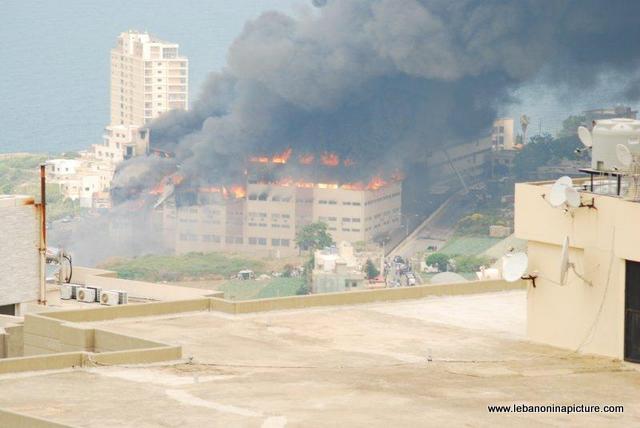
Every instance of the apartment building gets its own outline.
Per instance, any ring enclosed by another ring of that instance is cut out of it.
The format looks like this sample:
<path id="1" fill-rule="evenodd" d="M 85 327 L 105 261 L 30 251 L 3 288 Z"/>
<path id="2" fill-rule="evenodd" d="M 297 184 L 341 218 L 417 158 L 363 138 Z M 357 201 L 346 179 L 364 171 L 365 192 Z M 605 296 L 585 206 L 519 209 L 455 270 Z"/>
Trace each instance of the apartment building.
<path id="1" fill-rule="evenodd" d="M 491 138 L 493 146 L 497 150 L 513 150 L 516 148 L 516 144 L 514 126 L 514 118 L 499 118 L 494 121 Z"/>
<path id="2" fill-rule="evenodd" d="M 186 110 L 188 105 L 188 59 L 179 55 L 179 45 L 160 40 L 148 34 L 130 30 L 119 35 L 116 47 L 111 50 L 111 125 L 132 125 L 143 126 L 153 119 L 170 110 L 179 109 Z"/>
<path id="3" fill-rule="evenodd" d="M 116 164 L 126 159 L 133 157 L 147 154 L 149 150 L 149 130 L 140 126 L 134 125 L 110 125 L 105 128 L 105 132 L 103 136 L 103 143 L 93 145 L 91 150 L 94 158 L 98 160 L 110 162 Z"/>
<path id="4" fill-rule="evenodd" d="M 67 198 L 74 200 L 79 200 L 80 206 L 87 208 L 95 208 L 94 203 L 95 199 L 93 194 L 103 192 L 109 189 L 111 180 L 113 176 L 115 167 L 112 163 L 101 160 L 96 160 L 89 154 L 85 153 L 80 159 L 52 159 L 45 162 L 45 169 L 47 176 L 47 181 L 52 184 L 57 184 L 62 194 Z M 103 200 L 100 205 L 105 205 Z"/>

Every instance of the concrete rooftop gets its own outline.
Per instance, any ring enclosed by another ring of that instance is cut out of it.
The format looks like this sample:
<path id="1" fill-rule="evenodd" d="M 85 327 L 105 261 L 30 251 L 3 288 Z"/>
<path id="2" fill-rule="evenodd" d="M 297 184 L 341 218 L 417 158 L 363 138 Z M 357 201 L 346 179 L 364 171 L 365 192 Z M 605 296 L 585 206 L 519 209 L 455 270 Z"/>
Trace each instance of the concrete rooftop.
<path id="1" fill-rule="evenodd" d="M 361 305 L 286 311 L 234 316 L 208 312 L 92 323 L 103 329 L 183 346 L 184 361 L 143 366 L 106 367 L 48 372 L 34 372 L 0 376 L 0 407 L 78 427 L 193 427 L 230 426 L 260 427 L 303 426 L 512 426 L 516 424 L 527 426 L 628 426 L 640 423 L 640 373 L 635 365 L 599 358 L 587 357 L 524 341 L 526 293 L 522 291 L 507 292 Z M 487 404 L 606 404 L 625 405 L 624 414 L 488 414 Z"/>

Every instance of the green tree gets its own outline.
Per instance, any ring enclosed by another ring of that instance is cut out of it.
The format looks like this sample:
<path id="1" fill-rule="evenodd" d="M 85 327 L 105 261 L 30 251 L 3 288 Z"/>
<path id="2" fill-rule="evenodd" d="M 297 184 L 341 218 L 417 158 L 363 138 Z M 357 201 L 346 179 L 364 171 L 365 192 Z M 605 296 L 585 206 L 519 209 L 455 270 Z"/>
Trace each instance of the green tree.
<path id="1" fill-rule="evenodd" d="M 305 226 L 297 233 L 295 241 L 298 248 L 302 251 L 308 250 L 313 252 L 315 250 L 334 245 L 334 240 L 328 232 L 328 228 L 327 224 L 320 222 L 312 223 Z"/>
<path id="2" fill-rule="evenodd" d="M 550 134 L 542 134 L 531 137 L 529 144 L 525 145 L 517 154 L 514 159 L 514 169 L 519 179 L 527 179 L 534 175 L 538 167 L 548 165 L 552 165 L 559 162 L 563 159 L 575 160 L 579 158 L 575 152 L 577 148 L 583 147 L 576 135 L 557 138 L 553 138 Z"/>
<path id="3" fill-rule="evenodd" d="M 586 117 L 583 115 L 571 115 L 564 120 L 562 124 L 562 129 L 557 133 L 557 137 L 559 138 L 575 136 L 577 135 L 577 128 L 582 125 L 586 125 Z"/>
<path id="4" fill-rule="evenodd" d="M 377 269 L 376 265 L 373 263 L 371 259 L 367 259 L 366 263 L 365 264 L 365 271 L 367 279 L 371 280 L 372 279 L 376 278 L 380 273 L 379 269 Z"/>
<path id="5" fill-rule="evenodd" d="M 448 266 L 449 260 L 449 256 L 443 253 L 433 253 L 426 257 L 425 263 L 428 265 L 437 267 L 438 271 L 446 271 Z"/>

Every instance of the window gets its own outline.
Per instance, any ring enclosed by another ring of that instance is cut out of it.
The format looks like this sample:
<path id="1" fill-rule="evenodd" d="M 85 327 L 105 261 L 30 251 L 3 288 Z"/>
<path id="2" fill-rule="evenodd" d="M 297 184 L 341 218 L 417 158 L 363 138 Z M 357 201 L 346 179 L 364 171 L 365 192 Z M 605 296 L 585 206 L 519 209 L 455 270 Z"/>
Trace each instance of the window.
<path id="1" fill-rule="evenodd" d="M 266 246 L 267 244 L 267 239 L 265 238 L 258 238 L 258 244 L 262 246 Z"/>
<path id="2" fill-rule="evenodd" d="M 285 247 L 289 247 L 290 243 L 290 240 L 288 239 L 281 239 L 280 242 L 281 246 Z"/>
<path id="3" fill-rule="evenodd" d="M 257 238 L 251 237 L 249 239 L 249 244 L 252 245 L 256 245 L 257 243 Z"/>
<path id="4" fill-rule="evenodd" d="M 280 239 L 272 239 L 271 241 L 271 245 L 274 246 L 280 246 Z"/>

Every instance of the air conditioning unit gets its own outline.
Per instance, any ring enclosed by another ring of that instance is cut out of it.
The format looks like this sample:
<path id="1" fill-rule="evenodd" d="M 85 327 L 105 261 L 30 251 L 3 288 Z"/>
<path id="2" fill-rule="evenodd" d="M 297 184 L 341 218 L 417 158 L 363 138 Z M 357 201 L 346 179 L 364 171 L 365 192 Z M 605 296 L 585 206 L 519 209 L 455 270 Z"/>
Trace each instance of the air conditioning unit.
<path id="1" fill-rule="evenodd" d="M 102 293 L 101 294 L 100 301 L 101 305 L 114 306 L 119 304 L 119 296 L 118 292 L 114 291 L 106 291 Z"/>
<path id="2" fill-rule="evenodd" d="M 128 293 L 125 291 L 117 290 L 113 290 L 118 293 L 119 299 L 119 304 L 128 304 Z"/>
<path id="3" fill-rule="evenodd" d="M 101 292 L 102 294 L 102 288 L 100 287 L 86 286 L 86 288 L 95 290 L 95 302 L 100 302 Z"/>
<path id="4" fill-rule="evenodd" d="M 95 302 L 96 300 L 96 288 L 81 287 L 77 289 L 77 300 L 81 302 L 90 303 Z"/>
<path id="5" fill-rule="evenodd" d="M 118 290 L 110 290 L 102 292 L 100 300 L 101 304 L 110 306 L 126 304 L 128 303 L 128 296 L 127 292 Z"/>
<path id="6" fill-rule="evenodd" d="M 79 285 L 71 284 L 62 284 L 60 287 L 60 299 L 65 300 L 77 299 L 77 291 L 80 287 Z"/>

